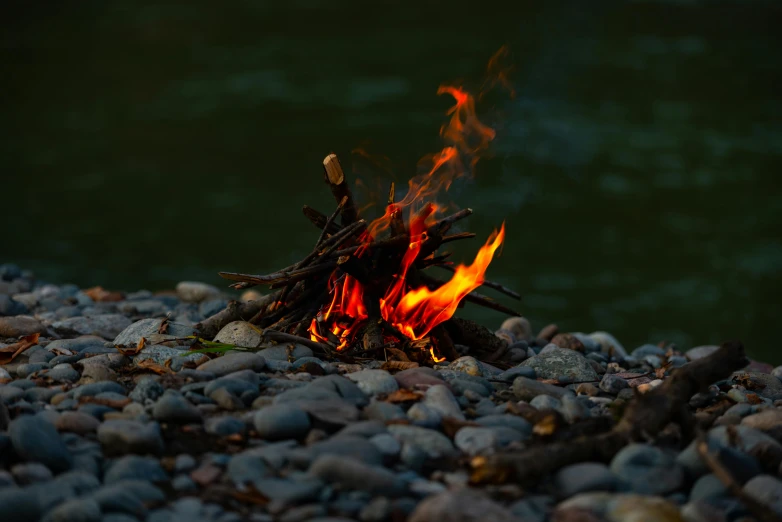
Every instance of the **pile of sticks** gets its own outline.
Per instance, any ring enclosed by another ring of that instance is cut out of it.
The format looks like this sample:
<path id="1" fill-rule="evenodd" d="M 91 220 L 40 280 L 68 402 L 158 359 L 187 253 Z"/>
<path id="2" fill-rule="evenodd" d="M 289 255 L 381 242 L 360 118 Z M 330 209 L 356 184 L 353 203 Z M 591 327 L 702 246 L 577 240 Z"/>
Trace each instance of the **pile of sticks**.
<path id="1" fill-rule="evenodd" d="M 228 320 L 245 319 L 262 328 L 266 337 L 271 340 L 309 340 L 308 329 L 320 310 L 331 301 L 328 280 L 348 275 L 354 277 L 364 287 L 364 303 L 369 315 L 362 333 L 342 354 L 376 355 L 379 350 L 389 347 L 383 338 L 394 337 L 403 349 L 411 347 L 411 341 L 380 317 L 379 300 L 392 283 L 410 242 L 410 230 L 399 209 L 391 215 L 386 238 L 376 238 L 369 244 L 359 239 L 367 229 L 369 223 L 361 218 L 337 156 L 332 154 L 324 159 L 324 178 L 337 203 L 336 210 L 328 216 L 308 206 L 303 206 L 303 214 L 321 231 L 312 251 L 297 263 L 270 274 L 258 275 L 220 271 L 220 277 L 233 281 L 232 288 L 245 289 L 258 285 L 269 286 L 274 292 L 260 301 L 235 305 L 215 321 L 199 325 L 205 334 L 213 333 Z M 428 227 L 418 255 L 406 278 L 414 286 L 426 286 L 434 291 L 447 282 L 423 271 L 435 267 L 453 272 L 454 268 L 448 260 L 450 253 L 437 254 L 438 249 L 447 243 L 475 237 L 473 233 L 448 233 L 454 224 L 473 213 L 468 207 L 443 218 Z M 472 326 L 452 325 L 437 326 L 430 335 L 442 355 L 449 360 L 458 357 L 448 331 L 477 330 Z M 521 314 L 479 293 L 473 291 L 462 300 L 514 316 Z M 323 342 L 310 341 L 309 346 L 331 355 L 339 342 L 336 338 Z M 519 294 L 499 284 L 487 281 L 482 285 L 518 300 Z M 500 348 L 493 338 L 481 343 L 494 351 Z M 395 203 L 395 190 L 392 182 L 389 192 L 388 205 Z M 427 339 L 415 342 L 418 347 Z M 324 331 L 322 336 L 328 338 L 330 333 Z M 421 212 L 432 212 L 430 207 Z"/>

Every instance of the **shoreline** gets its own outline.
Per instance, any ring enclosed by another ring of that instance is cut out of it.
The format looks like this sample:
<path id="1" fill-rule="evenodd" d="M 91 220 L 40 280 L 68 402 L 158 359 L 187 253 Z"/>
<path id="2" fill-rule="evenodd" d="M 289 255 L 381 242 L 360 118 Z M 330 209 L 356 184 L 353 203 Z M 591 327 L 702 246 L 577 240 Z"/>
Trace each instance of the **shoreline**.
<path id="1" fill-rule="evenodd" d="M 672 347 L 647 344 L 628 351 L 607 332 L 560 332 L 551 324 L 536 333 L 525 318 L 511 318 L 497 325 L 496 336 L 508 342 L 514 366 L 503 370 L 470 356 L 469 347 L 461 347 L 460 358 L 430 367 L 383 368 L 384 361 L 341 362 L 319 359 L 306 345 L 262 344 L 258 330 L 242 320 L 227 324 L 211 341 L 252 348 L 216 354 L 193 353 L 183 339 L 197 333 L 193 326 L 225 309 L 230 297 L 209 284 L 182 281 L 175 291 L 123 293 L 37 283 L 32 274 L 12 265 L 0 265 L 0 408 L 0 503 L 14 520 L 168 520 L 186 517 L 214 521 L 384 520 L 569 520 L 581 513 L 585 520 L 732 520 L 758 516 L 748 496 L 782 516 L 782 456 L 782 368 L 757 362 L 717 380 L 690 398 L 686 408 L 740 491 L 730 490 L 698 454 L 696 442 L 681 423 L 650 441 L 634 441 L 605 458 L 575 462 L 542 473 L 522 488 L 514 478 L 481 480 L 482 465 L 550 446 L 577 432 L 588 438 L 613 426 L 617 417 L 684 370 L 709 359 L 719 347 L 703 345 L 681 352 Z M 243 298 L 261 296 L 250 289 Z"/>

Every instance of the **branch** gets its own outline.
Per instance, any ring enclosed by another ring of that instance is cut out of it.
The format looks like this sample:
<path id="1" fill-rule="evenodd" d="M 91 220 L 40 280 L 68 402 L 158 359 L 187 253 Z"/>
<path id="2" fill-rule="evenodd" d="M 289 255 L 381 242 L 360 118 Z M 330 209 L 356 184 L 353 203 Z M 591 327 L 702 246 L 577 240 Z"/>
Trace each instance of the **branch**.
<path id="1" fill-rule="evenodd" d="M 329 185 L 332 193 L 338 202 L 347 197 L 347 200 L 341 211 L 342 219 L 342 225 L 345 226 L 358 221 L 358 212 L 352 197 L 351 192 L 336 154 L 329 154 L 323 161 L 325 176 L 325 180 Z"/>
<path id="2" fill-rule="evenodd" d="M 483 286 L 494 289 L 504 294 L 514 298 L 520 301 L 521 297 L 520 294 L 498 283 L 490 281 L 484 281 L 481 286 Z M 456 271 L 455 267 L 451 265 L 441 264 L 434 265 L 452 272 Z"/>
<path id="3" fill-rule="evenodd" d="M 258 300 L 245 302 L 231 301 L 225 309 L 202 321 L 196 324 L 195 329 L 199 332 L 199 336 L 212 340 L 223 327 L 233 321 L 247 321 L 274 302 L 276 298 L 275 294 L 271 294 L 262 297 Z"/>
<path id="4" fill-rule="evenodd" d="M 304 205 L 302 209 L 305 216 L 319 229 L 326 229 L 327 233 L 334 234 L 339 231 L 342 227 L 337 224 L 338 223 L 333 222 L 327 225 L 328 217 L 311 207 Z"/>

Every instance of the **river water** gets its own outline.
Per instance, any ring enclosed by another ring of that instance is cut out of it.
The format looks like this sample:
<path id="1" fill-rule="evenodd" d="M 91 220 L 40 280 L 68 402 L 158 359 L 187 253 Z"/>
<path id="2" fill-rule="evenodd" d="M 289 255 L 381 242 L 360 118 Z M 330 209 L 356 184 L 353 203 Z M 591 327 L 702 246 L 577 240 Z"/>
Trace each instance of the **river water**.
<path id="1" fill-rule="evenodd" d="M 222 3 L 195 0 L 182 4 L 111 1 L 14 7 L 3 35 L 2 157 L 3 231 L 0 258 L 31 268 L 43 279 L 116 289 L 165 289 L 186 278 L 222 285 L 217 270 L 269 273 L 309 253 L 318 233 L 300 212 L 305 203 L 329 214 L 334 204 L 322 181 L 321 160 L 336 151 L 364 198 L 395 180 L 400 187 L 415 173 L 417 159 L 442 147 L 438 131 L 452 100 L 435 94 L 441 82 L 479 89 L 489 57 L 503 44 L 511 50 L 513 99 L 500 89 L 477 103 L 479 117 L 498 131 L 489 156 L 476 165 L 473 179 L 456 185 L 447 199 L 476 211 L 461 227 L 479 236 L 455 247 L 455 257 L 468 262 L 492 229 L 506 222 L 507 240 L 487 275 L 521 292 L 523 300 L 498 299 L 526 314 L 537 328 L 554 321 L 567 331 L 608 330 L 628 348 L 667 338 L 685 348 L 732 338 L 743 339 L 754 357 L 780 364 L 779 340 L 782 199 L 777 189 L 782 145 L 779 40 L 772 28 L 781 11 L 775 2 L 626 1 L 481 3 L 423 1 L 408 9 L 396 2 L 310 1 Z M 468 305 L 459 312 L 497 327 L 503 317 Z M 388 158 L 372 169 L 351 152 L 358 148 Z"/>

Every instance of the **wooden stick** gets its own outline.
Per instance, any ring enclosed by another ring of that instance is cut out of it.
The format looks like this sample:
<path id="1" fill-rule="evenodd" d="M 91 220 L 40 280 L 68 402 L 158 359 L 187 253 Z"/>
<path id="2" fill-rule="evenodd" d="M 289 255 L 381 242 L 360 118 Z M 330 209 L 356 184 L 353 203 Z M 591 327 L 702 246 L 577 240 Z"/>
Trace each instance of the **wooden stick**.
<path id="1" fill-rule="evenodd" d="M 445 358 L 448 361 L 453 361 L 459 358 L 459 354 L 457 353 L 452 340 L 450 336 L 441 323 L 431 330 L 429 335 L 438 341 L 435 344 L 441 356 Z"/>
<path id="2" fill-rule="evenodd" d="M 195 327 L 201 337 L 211 340 L 215 337 L 221 328 L 234 321 L 244 320 L 248 320 L 263 310 L 270 304 L 276 301 L 276 294 L 265 295 L 259 300 L 245 302 L 231 301 L 225 309 L 196 324 Z"/>
<path id="3" fill-rule="evenodd" d="M 736 341 L 727 341 L 712 355 L 691 362 L 677 369 L 658 387 L 643 395 L 636 395 L 629 403 L 620 422 L 609 432 L 559 443 L 547 444 L 515 453 L 504 453 L 474 459 L 472 481 L 481 483 L 513 480 L 525 483 L 539 482 L 543 477 L 565 466 L 586 461 L 609 461 L 621 449 L 632 441 L 645 440 L 658 434 L 671 422 L 681 418 L 683 412 L 688 412 L 688 402 L 693 395 L 708 388 L 710 384 L 725 378 L 748 364 L 743 345 Z"/>
<path id="4" fill-rule="evenodd" d="M 484 281 L 481 286 L 483 286 L 494 289 L 504 294 L 514 298 L 520 301 L 521 297 L 520 294 L 500 284 L 494 282 L 488 281 Z M 452 265 L 444 264 L 433 264 L 433 265 L 447 270 L 451 272 L 455 272 L 457 270 Z"/>
<path id="5" fill-rule="evenodd" d="M 367 285 L 370 280 L 370 273 L 366 266 L 358 259 L 354 256 L 348 255 L 346 256 L 341 256 L 337 262 L 337 266 L 344 272 L 352 276 L 363 285 Z"/>
<path id="6" fill-rule="evenodd" d="M 331 223 L 333 223 L 336 217 L 342 210 L 347 203 L 348 199 L 346 195 L 339 203 L 335 211 L 328 218 L 320 235 L 316 243 L 315 248 L 316 252 L 321 243 L 322 243 L 327 233 L 327 229 L 328 229 Z"/>
<path id="7" fill-rule="evenodd" d="M 332 193 L 338 202 L 347 197 L 347 201 L 341 210 L 342 220 L 342 225 L 345 226 L 358 220 L 358 213 L 349 187 L 347 183 L 339 161 L 335 154 L 329 154 L 323 161 L 324 172 L 325 174 L 324 180 L 328 183 Z"/>
<path id="8" fill-rule="evenodd" d="M 308 267 L 302 269 L 289 272 L 277 272 L 266 275 L 256 275 L 228 272 L 219 272 L 220 277 L 230 280 L 244 282 L 248 282 L 259 285 L 269 285 L 277 283 L 284 283 L 301 280 L 320 273 L 325 272 L 336 267 L 336 263 L 325 263 Z"/>
<path id="9" fill-rule="evenodd" d="M 306 338 L 282 332 L 271 330 L 264 330 L 263 337 L 265 339 L 281 342 L 292 342 L 300 344 L 327 354 L 332 352 L 331 348 L 322 343 L 316 342 Z"/>
<path id="10" fill-rule="evenodd" d="M 444 234 L 454 223 L 471 215 L 473 211 L 470 208 L 466 208 L 457 212 L 438 221 L 431 226 L 430 226 L 428 230 L 430 234 Z"/>
<path id="11" fill-rule="evenodd" d="M 440 242 L 442 244 L 463 239 L 468 239 L 476 237 L 475 233 L 468 232 L 460 233 L 444 236 Z"/>
<path id="12" fill-rule="evenodd" d="M 333 222 L 327 226 L 328 217 L 311 207 L 304 205 L 302 209 L 305 216 L 319 229 L 326 229 L 328 234 L 336 234 L 342 227 L 335 222 Z"/>
<path id="13" fill-rule="evenodd" d="M 365 230 L 367 225 L 366 221 L 362 219 L 355 222 L 350 225 L 345 227 L 341 231 L 330 238 L 324 243 L 331 242 L 331 246 L 324 251 L 320 256 L 318 261 L 329 259 L 339 246 L 360 232 Z"/>

